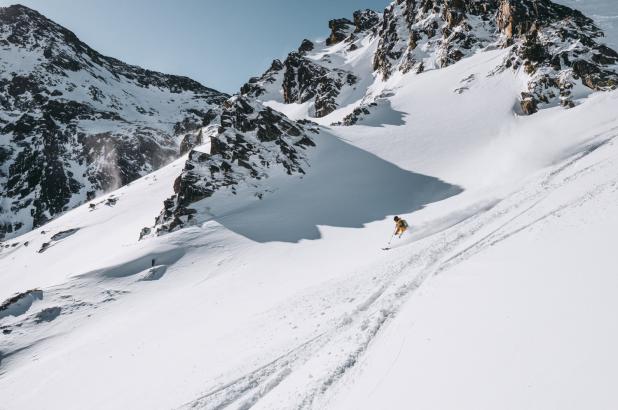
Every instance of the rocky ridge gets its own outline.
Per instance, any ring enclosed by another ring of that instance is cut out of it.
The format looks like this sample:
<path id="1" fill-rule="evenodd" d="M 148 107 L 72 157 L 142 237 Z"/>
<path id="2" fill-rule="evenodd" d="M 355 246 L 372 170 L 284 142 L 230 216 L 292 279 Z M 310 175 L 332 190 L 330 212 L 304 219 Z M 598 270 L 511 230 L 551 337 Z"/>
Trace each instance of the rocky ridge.
<path id="1" fill-rule="evenodd" d="M 0 188 L 2 195 L 0 202 L 0 238 L 15 236 L 43 224 L 52 218 L 100 194 L 128 183 L 164 165 L 179 155 L 179 145 L 184 137 L 186 146 L 194 132 L 218 117 L 221 105 L 229 96 L 206 87 L 188 78 L 163 74 L 133 66 L 100 54 L 78 39 L 75 34 L 27 7 L 17 5 L 0 9 Z"/>
<path id="2" fill-rule="evenodd" d="M 343 67 L 338 67 L 329 54 L 325 53 L 320 56 L 310 56 L 310 52 L 314 50 L 314 43 L 306 39 L 300 45 L 298 50 L 290 53 L 284 61 L 274 60 L 271 66 L 262 76 L 251 78 L 240 90 L 241 94 L 252 98 L 266 99 L 270 96 L 273 100 L 280 97 L 285 104 L 311 102 L 313 108 L 311 113 L 312 117 L 320 118 L 329 114 L 339 107 L 337 100 L 340 94 L 348 88 L 354 87 L 359 81 L 358 75 L 350 70 Z M 372 10 L 359 10 L 354 13 L 353 21 L 346 19 L 334 19 L 329 22 L 330 34 L 325 41 L 327 46 L 334 46 L 341 43 L 345 45 L 344 50 L 353 51 L 358 48 L 362 38 L 375 33 L 381 16 Z"/>
<path id="3" fill-rule="evenodd" d="M 578 11 L 546 0 L 411 0 L 394 2 L 385 10 L 379 34 L 379 43 L 374 59 L 374 69 L 386 80 L 395 70 L 420 73 L 426 70 L 446 67 L 473 53 L 489 48 L 510 48 L 510 53 L 496 71 L 524 69 L 529 76 L 527 88 L 521 92 L 521 113 L 532 114 L 541 108 L 558 104 L 568 107 L 573 106 L 573 90 L 580 84 L 593 91 L 614 89 L 618 83 L 618 76 L 613 66 L 618 62 L 618 53 L 599 42 L 604 35 L 593 21 Z"/>
<path id="4" fill-rule="evenodd" d="M 521 95 L 520 111 L 528 115 L 545 106 L 557 105 L 572 106 L 578 83 L 590 90 L 609 90 L 616 86 L 616 74 L 611 67 L 617 62 L 615 52 L 598 42 L 602 34 L 592 21 L 579 12 L 546 0 L 396 0 L 380 14 L 369 10 L 355 11 L 353 20 L 339 19 L 329 21 L 330 34 L 323 43 L 317 44 L 307 39 L 283 61 L 275 60 L 262 76 L 252 78 L 241 88 L 240 93 L 226 103 L 220 126 L 203 132 L 211 141 L 210 151 L 193 150 L 175 186 L 175 195 L 167 200 L 153 228 L 145 228 L 141 235 L 166 233 L 198 221 L 198 202 L 210 197 L 220 190 L 233 194 L 239 189 L 249 187 L 258 198 L 266 192 L 260 184 L 278 165 L 282 165 L 288 174 L 304 174 L 306 148 L 314 144 L 308 132 L 314 129 L 299 122 L 295 123 L 259 102 L 310 103 L 309 117 L 324 117 L 340 107 L 341 95 L 358 85 L 362 80 L 359 73 L 342 63 L 347 55 L 363 47 L 373 47 L 372 75 L 385 82 L 396 72 L 421 74 L 425 71 L 447 67 L 476 52 L 500 48 L 510 50 L 491 75 L 507 70 L 524 70 L 530 80 Z M 365 116 L 371 115 L 374 108 L 388 103 L 389 92 L 368 92 L 349 115 L 336 125 L 352 125 Z M 275 130 L 276 140 L 266 136 L 265 129 Z"/>
<path id="5" fill-rule="evenodd" d="M 15 233 L 43 223 L 50 218 L 106 190 L 122 185 L 160 166 L 179 155 L 188 153 L 188 160 L 174 187 L 175 195 L 167 200 L 153 228 L 145 228 L 141 235 L 165 233 L 194 222 L 195 203 L 214 195 L 218 191 L 232 194 L 249 187 L 258 198 L 265 192 L 260 181 L 281 170 L 290 175 L 306 172 L 306 149 L 315 143 L 310 134 L 318 130 L 307 121 L 294 122 L 268 106 L 269 101 L 310 105 L 309 117 L 324 117 L 341 107 L 347 95 L 367 91 L 349 115 L 336 125 L 351 125 L 372 113 L 372 109 L 389 98 L 384 92 L 371 93 L 366 72 L 343 62 L 352 53 L 371 52 L 370 80 L 386 82 L 397 72 L 418 74 L 454 64 L 473 53 L 500 48 L 509 51 L 492 74 L 508 70 L 524 71 L 529 81 L 521 94 L 520 113 L 531 114 L 546 106 L 561 105 L 569 107 L 586 92 L 616 88 L 618 54 L 601 43 L 602 32 L 583 14 L 547 0 L 396 0 L 380 14 L 369 10 L 355 11 L 352 20 L 338 19 L 329 21 L 330 35 L 322 42 L 305 41 L 283 61 L 275 60 L 262 76 L 251 78 L 234 98 L 211 90 L 189 79 L 147 71 L 98 54 L 65 29 L 21 5 L 1 10 L 0 46 L 5 53 L 18 55 L 29 62 L 15 69 L 6 64 L 13 59 L 0 59 L 7 74 L 0 84 L 0 103 L 4 109 L 1 117 L 0 178 L 7 199 L 0 202 L 3 233 Z M 164 98 L 168 105 L 144 103 Z"/>
<path id="6" fill-rule="evenodd" d="M 361 45 L 358 39 L 370 39 L 363 43 L 365 47 L 375 47 L 372 58 L 373 75 L 385 82 L 396 72 L 421 74 L 426 71 L 447 67 L 474 53 L 494 49 L 509 49 L 508 55 L 495 69 L 496 73 L 506 70 L 523 70 L 528 76 L 527 86 L 521 91 L 518 111 L 523 114 L 532 114 L 542 108 L 558 105 L 572 108 L 575 99 L 590 92 L 614 89 L 618 83 L 616 68 L 618 53 L 601 43 L 603 34 L 592 20 L 576 10 L 545 0 L 395 0 L 380 14 L 366 10 L 355 12 L 353 20 L 343 19 L 330 20 L 331 33 L 319 47 L 305 39 L 298 51 L 291 53 L 283 63 L 277 60 L 263 76 L 251 79 L 241 90 L 242 94 L 252 95 L 265 101 L 270 99 L 288 104 L 312 101 L 315 108 L 311 116 L 324 117 L 340 106 L 338 98 L 347 88 L 356 87 L 362 78 L 340 62 Z M 334 125 L 351 125 L 370 113 L 376 99 L 369 92 L 348 116 Z M 350 76 L 335 75 L 346 69 Z M 340 43 L 350 44 L 346 47 L 331 47 Z"/>
<path id="7" fill-rule="evenodd" d="M 269 107 L 265 107 L 254 99 L 238 95 L 225 102 L 220 125 L 203 128 L 203 135 L 209 143 L 191 150 L 182 172 L 174 184 L 174 195 L 166 200 L 162 212 L 156 219 L 154 227 L 147 227 L 142 230 L 140 237 L 167 233 L 196 222 L 197 207 L 196 203 L 212 196 L 216 193 L 235 195 L 239 189 L 249 189 L 256 197 L 261 198 L 267 188 L 261 184 L 274 172 L 284 171 L 288 175 L 301 175 L 305 173 L 307 162 L 306 149 L 315 146 L 314 138 L 309 135 L 320 132 L 315 126 L 306 121 L 295 122 Z"/>

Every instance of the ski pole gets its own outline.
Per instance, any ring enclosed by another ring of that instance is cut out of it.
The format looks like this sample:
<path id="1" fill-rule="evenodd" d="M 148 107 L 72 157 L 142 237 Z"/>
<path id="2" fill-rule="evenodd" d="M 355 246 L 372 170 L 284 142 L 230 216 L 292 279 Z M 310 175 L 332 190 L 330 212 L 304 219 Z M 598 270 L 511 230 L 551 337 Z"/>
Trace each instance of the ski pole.
<path id="1" fill-rule="evenodd" d="M 395 234 L 392 234 L 392 235 L 388 242 L 387 246 L 389 246 L 391 244 L 393 237 L 394 239 Z"/>
<path id="2" fill-rule="evenodd" d="M 381 249 L 386 250 L 390 249 L 390 245 L 395 235 L 393 234 L 389 240 L 387 245 L 385 245 L 387 246 Z"/>

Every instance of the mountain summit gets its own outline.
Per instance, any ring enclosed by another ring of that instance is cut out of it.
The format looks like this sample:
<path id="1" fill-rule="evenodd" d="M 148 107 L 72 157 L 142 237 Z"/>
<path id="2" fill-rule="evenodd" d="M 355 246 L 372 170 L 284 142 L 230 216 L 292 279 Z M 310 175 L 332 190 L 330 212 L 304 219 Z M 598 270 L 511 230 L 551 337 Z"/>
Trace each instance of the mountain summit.
<path id="1" fill-rule="evenodd" d="M 575 99 L 594 91 L 615 89 L 618 83 L 615 66 L 618 62 L 618 53 L 601 43 L 603 34 L 592 20 L 576 10 L 545 0 L 399 0 L 390 4 L 382 15 L 368 10 L 355 12 L 353 21 L 346 19 L 332 20 L 329 24 L 331 32 L 325 43 L 330 49 L 316 51 L 313 43 L 306 40 L 282 62 L 277 59 L 261 77 L 252 78 L 240 91 L 264 100 L 272 100 L 285 104 L 311 104 L 307 115 L 318 118 L 326 116 L 337 108 L 355 104 L 355 111 L 342 122 L 349 126 L 376 104 L 378 96 L 372 95 L 372 75 L 385 82 L 397 73 L 419 73 L 447 67 L 474 53 L 495 49 L 509 49 L 510 53 L 494 68 L 496 72 L 507 70 L 522 70 L 529 76 L 520 97 L 520 113 L 533 114 L 542 108 L 559 105 L 572 108 Z M 364 52 L 369 55 L 370 64 L 359 64 L 358 56 Z M 364 95 L 363 103 L 358 103 L 358 94 Z"/>
<path id="2" fill-rule="evenodd" d="M 498 78 L 504 74 L 517 77 L 523 85 L 514 86 L 512 109 L 517 115 L 531 115 L 543 108 L 558 106 L 573 108 L 577 101 L 596 91 L 611 91 L 618 85 L 618 53 L 601 43 L 603 33 L 592 20 L 576 10 L 545 0 L 399 0 L 392 3 L 381 14 L 371 10 L 357 10 L 351 18 L 332 19 L 328 24 L 330 32 L 324 41 L 305 40 L 282 61 L 276 59 L 262 76 L 250 78 L 241 88 L 239 96 L 234 97 L 232 118 L 242 112 L 245 131 L 253 130 L 257 125 L 247 115 L 260 119 L 262 114 L 255 116 L 253 105 L 261 103 L 294 119 L 335 126 L 374 123 L 381 123 L 385 115 L 392 116 L 391 99 L 399 88 L 421 74 L 446 69 L 469 57 L 485 53 L 502 51 L 488 72 L 481 74 L 486 78 Z M 266 149 L 263 138 L 252 139 L 248 147 L 260 146 L 261 165 L 250 164 L 246 139 L 231 138 L 232 132 L 216 137 L 209 153 L 198 152 L 190 157 L 182 174 L 174 185 L 176 195 L 168 199 L 156 221 L 155 232 L 164 233 L 200 221 L 195 219 L 207 205 L 195 205 L 221 188 L 231 188 L 233 195 L 241 186 L 248 187 L 260 199 L 264 192 L 261 182 L 265 170 L 281 152 L 287 152 L 286 161 L 292 160 L 294 167 L 287 167 L 288 173 L 303 173 L 303 148 L 313 144 L 312 138 L 295 138 L 303 124 L 291 126 L 277 119 L 269 125 L 280 124 L 293 135 L 278 129 L 276 136 L 284 135 L 288 144 L 279 142 Z M 453 92 L 459 95 L 466 93 L 474 83 L 479 83 L 478 72 L 461 79 Z M 153 232 L 152 227 L 146 227 L 141 235 Z M 394 123 L 404 125 L 400 117 Z M 266 118 L 280 117 L 269 114 Z"/>
<path id="3" fill-rule="evenodd" d="M 230 152 L 248 152 L 244 133 L 254 131 L 248 125 L 227 134 L 244 135 L 235 142 L 226 136 L 221 114 L 230 107 L 253 107 L 250 111 L 234 109 L 237 115 L 251 116 L 254 109 L 269 109 L 258 116 L 267 130 L 281 123 L 277 109 L 296 119 L 325 119 L 335 125 L 352 125 L 363 119 L 371 122 L 372 112 L 379 112 L 388 101 L 390 81 L 408 73 L 420 73 L 445 68 L 479 52 L 502 49 L 508 50 L 489 75 L 510 71 L 522 76 L 526 84 L 520 89 L 516 113 L 532 114 L 543 108 L 558 105 L 573 107 L 578 99 L 595 91 L 613 90 L 618 82 L 617 53 L 600 42 L 603 35 L 593 21 L 578 11 L 544 0 L 412 0 L 392 2 L 382 13 L 361 9 L 348 18 L 330 20 L 330 33 L 322 44 L 306 40 L 283 61 L 275 60 L 263 76 L 251 78 L 240 90 L 240 97 L 224 106 L 229 96 L 205 87 L 191 79 L 153 72 L 98 54 L 68 30 L 23 5 L 0 9 L 0 103 L 3 109 L 0 119 L 0 133 L 7 142 L 0 147 L 0 186 L 4 194 L 0 206 L 0 236 L 13 236 L 40 225 L 59 214 L 98 195 L 128 183 L 156 169 L 211 138 L 214 128 Z M 227 169 L 224 187 L 261 174 L 242 156 L 231 155 L 222 170 Z M 302 123 L 283 127 L 290 130 L 302 129 Z M 251 170 L 247 176 L 235 171 L 237 167 Z M 202 155 L 190 155 L 193 164 Z M 468 88 L 465 84 L 456 91 L 464 93 Z M 333 114 L 342 108 L 347 115 Z M 210 172 L 204 179 L 218 178 Z M 193 170 L 191 180 L 199 179 Z M 257 108 L 262 102 L 270 107 Z M 188 190 L 187 180 L 181 186 Z"/>
<path id="4" fill-rule="evenodd" d="M 0 9 L 0 161 L 0 238 L 19 234 L 41 225 L 55 216 L 103 193 L 115 189 L 159 168 L 179 156 L 180 143 L 186 134 L 206 125 L 217 116 L 218 108 L 229 96 L 206 87 L 188 78 L 163 74 L 127 64 L 98 53 L 82 42 L 71 32 L 27 7 L 17 5 Z"/>

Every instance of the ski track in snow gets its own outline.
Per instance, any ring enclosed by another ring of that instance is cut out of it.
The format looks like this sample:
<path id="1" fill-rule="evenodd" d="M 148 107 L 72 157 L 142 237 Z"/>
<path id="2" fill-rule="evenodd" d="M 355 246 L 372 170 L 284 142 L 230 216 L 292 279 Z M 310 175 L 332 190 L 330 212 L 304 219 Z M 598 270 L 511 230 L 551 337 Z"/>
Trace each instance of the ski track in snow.
<path id="1" fill-rule="evenodd" d="M 341 383 L 359 363 L 372 342 L 396 315 L 402 307 L 431 276 L 441 273 L 486 249 L 575 207 L 609 189 L 616 189 L 617 178 L 597 184 L 577 198 L 563 203 L 552 203 L 553 209 L 537 213 L 538 206 L 564 185 L 595 172 L 616 159 L 603 159 L 579 168 L 583 161 L 613 145 L 616 128 L 595 137 L 559 163 L 543 170 L 501 200 L 485 201 L 460 209 L 450 209 L 448 216 L 412 228 L 412 234 L 371 265 L 311 289 L 264 314 L 264 324 L 277 312 L 294 312 L 301 318 L 325 303 L 337 306 L 339 313 L 320 323 L 320 332 L 306 336 L 284 351 L 271 348 L 250 362 L 232 369 L 204 383 L 202 395 L 177 407 L 182 409 L 323 408 Z M 148 286 L 145 282 L 160 279 L 183 258 L 185 253 L 205 247 L 222 251 L 221 263 L 229 263 L 230 259 L 222 245 L 203 237 L 204 231 L 197 229 L 186 229 L 178 236 L 171 235 L 166 240 L 167 248 L 152 248 L 130 258 L 123 263 L 98 269 L 75 276 L 64 284 L 42 289 L 43 300 L 36 300 L 23 312 L 8 321 L 3 321 L 0 329 L 12 336 L 0 342 L 0 375 L 4 374 L 3 363 L 55 336 L 54 325 L 58 320 L 77 327 L 84 321 L 143 286 Z M 56 237 L 59 244 L 70 235 L 64 233 Z M 20 246 L 0 255 L 6 259 Z M 149 262 L 154 258 L 159 262 L 152 268 Z"/>
<path id="2" fill-rule="evenodd" d="M 597 143 L 592 144 L 539 177 L 539 181 L 530 188 L 517 191 L 494 205 L 485 207 L 454 225 L 429 235 L 430 242 L 406 258 L 389 265 L 374 283 L 372 293 L 357 305 L 353 311 L 331 322 L 329 328 L 320 335 L 307 340 L 288 352 L 256 369 L 232 378 L 223 375 L 218 384 L 206 389 L 206 393 L 194 400 L 183 405 L 178 409 L 221 409 L 228 408 L 247 409 L 258 405 L 260 400 L 280 385 L 295 372 L 300 370 L 321 355 L 336 356 L 316 373 L 320 375 L 314 382 L 290 402 L 286 402 L 281 408 L 319 408 L 327 402 L 329 390 L 352 368 L 356 365 L 375 337 L 401 307 L 432 275 L 440 273 L 490 247 L 540 223 L 548 218 L 557 217 L 568 208 L 576 207 L 609 188 L 617 189 L 618 177 L 598 186 L 583 194 L 577 199 L 558 205 L 554 209 L 539 216 L 534 215 L 535 208 L 557 189 L 607 162 L 603 161 L 580 170 L 572 170 L 579 162 L 606 145 L 613 144 L 615 134 Z M 351 276 L 337 286 L 352 288 L 350 281 L 356 279 Z M 337 353 L 330 350 L 335 346 L 346 346 Z"/>
<path id="3" fill-rule="evenodd" d="M 253 370 L 241 369 L 220 376 L 211 386 L 207 386 L 203 395 L 179 407 L 179 409 L 222 409 L 229 408 L 246 409 L 259 405 L 261 400 L 296 372 L 305 372 L 304 368 L 322 367 L 312 381 L 300 395 L 281 407 L 313 408 L 327 400 L 331 388 L 357 364 L 375 337 L 401 307 L 427 279 L 514 235 L 585 201 L 610 187 L 616 188 L 617 179 L 595 187 L 576 200 L 556 206 L 552 211 L 530 218 L 532 211 L 554 191 L 563 185 L 604 165 L 603 161 L 572 172 L 574 166 L 599 149 L 613 143 L 613 136 L 598 143 L 593 144 L 545 173 L 538 184 L 531 185 L 537 188 L 518 191 L 501 201 L 464 210 L 457 216 L 416 229 L 405 243 L 388 252 L 397 252 L 389 266 L 353 275 L 328 285 L 345 296 L 340 299 L 358 298 L 358 288 L 363 289 L 364 297 L 359 299 L 352 310 L 325 324 L 322 332 Z M 45 336 L 58 316 L 76 323 L 131 292 L 131 286 L 150 277 L 155 279 L 165 272 L 165 265 L 144 269 L 130 267 L 134 261 L 81 275 L 66 284 L 43 290 L 45 303 L 34 301 L 43 306 L 36 309 L 31 307 L 1 329 L 11 329 L 12 341 L 20 343 L 0 344 L 0 358 L 5 359 L 41 343 L 51 336 Z M 48 320 L 40 320 L 41 312 L 58 312 Z M 322 298 L 327 291 L 320 289 L 308 298 Z M 407 250 L 419 244 L 423 245 L 406 256 Z M 90 290 L 94 285 L 100 290 L 94 293 Z M 174 256 L 169 262 L 173 264 L 179 258 Z"/>
<path id="4" fill-rule="evenodd" d="M 1 250 L 2 267 L 15 263 L 10 290 L 37 292 L 12 307 L 0 320 L 0 384 L 12 406 L 23 408 L 37 404 L 78 406 L 198 409 L 319 409 L 331 407 L 337 393 L 354 383 L 373 346 L 396 317 L 405 317 L 404 307 L 422 296 L 430 279 L 526 231 L 538 229 L 603 194 L 618 191 L 618 178 L 610 172 L 618 168 L 618 151 L 614 145 L 618 127 L 598 133 L 573 149 L 572 142 L 593 134 L 595 129 L 616 123 L 611 112 L 617 94 L 596 95 L 569 111 L 553 108 L 526 118 L 513 115 L 523 72 L 487 76 L 505 55 L 500 50 L 483 52 L 443 69 L 405 78 L 398 72 L 387 82 L 364 83 L 358 87 L 381 97 L 374 116 L 354 127 L 324 128 L 333 140 L 320 139 L 318 147 L 343 147 L 339 140 L 350 142 L 344 151 L 335 149 L 332 162 L 316 161 L 312 171 L 332 166 L 311 185 L 311 172 L 299 186 L 308 199 L 286 206 L 296 221 L 295 213 L 315 211 L 321 216 L 311 223 L 311 234 L 293 236 L 294 248 L 269 238 L 258 245 L 247 232 L 247 221 L 254 222 L 259 232 L 266 226 L 276 225 L 284 208 L 276 199 L 250 205 L 169 235 L 135 243 L 138 232 L 160 212 L 161 202 L 172 194 L 173 183 L 185 160 L 119 189 L 113 211 L 99 200 L 91 210 L 77 209 L 50 223 L 47 233 L 30 232 Z M 372 201 L 398 199 L 388 190 L 375 189 L 381 182 L 397 180 L 413 171 L 466 187 L 461 196 L 420 205 L 410 212 L 411 232 L 387 251 L 337 265 L 339 240 L 354 240 L 341 252 L 349 260 L 374 243 L 366 237 L 381 234 L 388 214 L 407 208 L 415 186 L 410 186 L 400 207 L 368 217 Z M 352 166 L 357 188 L 356 202 L 370 205 L 354 223 L 341 224 L 349 210 L 324 219 L 325 210 L 308 203 L 337 204 L 349 182 L 336 184 L 336 177 Z M 88 262 L 57 264 L 49 273 L 43 263 L 73 256 L 71 248 L 85 238 L 98 244 L 84 242 L 80 257 Z M 350 104 L 317 121 L 326 126 L 352 110 L 356 91 L 342 99 Z M 304 117 L 307 106 L 271 104 L 291 116 Z M 75 373 L 91 376 L 81 392 L 70 392 Z M 359 57 L 350 68 L 361 70 L 367 82 L 372 60 Z M 324 274 L 311 281 L 301 277 L 321 268 L 322 259 L 336 274 Z M 266 202 L 276 211 L 273 219 L 256 218 Z M 578 193 L 561 197 L 560 191 L 574 182 Z M 311 267 L 287 275 L 297 264 L 311 260 Z M 145 367 L 153 361 L 163 377 L 152 376 Z M 54 371 L 61 381 L 50 382 L 38 375 Z M 336 195 L 317 197 L 328 187 L 337 186 Z M 36 260 L 24 251 L 26 246 L 35 247 Z M 167 321 L 166 332 L 160 332 L 160 317 Z M 300 191 L 290 190 L 286 199 L 297 198 Z M 37 392 L 34 398 L 23 397 L 28 390 Z M 132 314 L 143 320 L 122 321 Z M 110 351 L 121 359 L 107 361 Z M 74 395 L 68 405 L 62 393 Z M 348 152 L 349 161 L 342 163 L 342 152 Z M 237 226 L 227 220 L 240 215 Z M 368 179 L 381 169 L 382 178 Z M 441 207 L 423 214 L 423 207 Z M 394 361 L 405 348 L 403 339 Z M 107 391 L 96 385 L 108 381 Z M 375 43 L 365 51 L 373 56 Z M 232 294 L 227 299 L 216 291 Z M 275 182 L 273 191 L 282 192 Z"/>
<path id="5" fill-rule="evenodd" d="M 246 409 L 260 406 L 270 393 L 285 386 L 287 380 L 297 375 L 312 374 L 312 382 L 293 396 L 281 395 L 279 408 L 320 408 L 327 403 L 332 390 L 359 362 L 374 339 L 406 302 L 431 276 L 440 273 L 496 244 L 585 202 L 608 189 L 617 189 L 618 177 L 597 185 L 575 199 L 556 205 L 548 212 L 535 213 L 536 208 L 556 190 L 607 165 L 609 160 L 601 160 L 581 168 L 576 167 L 585 159 L 603 149 L 613 145 L 616 131 L 612 130 L 567 159 L 542 172 L 521 189 L 501 200 L 470 207 L 448 217 L 417 228 L 403 244 L 394 248 L 392 261 L 383 267 L 381 263 L 327 285 L 330 289 L 318 289 L 307 295 L 309 299 L 323 298 L 327 293 L 337 293 L 340 301 L 355 299 L 356 304 L 347 312 L 324 323 L 322 332 L 252 369 L 240 368 L 223 375 L 205 387 L 201 396 L 178 407 L 182 409 Z M 180 248 L 164 252 L 145 255 L 122 264 L 80 275 L 65 284 L 43 290 L 43 300 L 35 300 L 27 310 L 2 326 L 2 330 L 10 330 L 12 337 L 8 343 L 0 343 L 0 362 L 42 343 L 55 335 L 50 330 L 59 317 L 76 323 L 131 292 L 139 281 L 161 278 L 167 268 L 182 257 Z M 153 256 L 167 263 L 150 268 L 142 268 Z M 199 236 L 195 236 L 191 247 L 200 247 Z M 91 292 L 94 286 L 99 292 Z"/>

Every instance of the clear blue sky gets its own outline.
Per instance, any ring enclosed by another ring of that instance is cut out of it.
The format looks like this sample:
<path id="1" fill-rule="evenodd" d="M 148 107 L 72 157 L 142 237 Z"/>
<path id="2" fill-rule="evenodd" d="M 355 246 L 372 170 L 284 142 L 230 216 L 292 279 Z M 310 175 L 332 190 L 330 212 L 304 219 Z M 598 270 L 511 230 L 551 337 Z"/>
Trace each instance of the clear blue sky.
<path id="1" fill-rule="evenodd" d="M 329 33 L 328 20 L 341 17 L 351 18 L 354 10 L 368 7 L 381 12 L 391 0 L 133 0 L 28 0 L 14 1 L 0 0 L 0 7 L 19 3 L 37 10 L 51 19 L 73 31 L 82 40 L 101 53 L 148 68 L 169 73 L 187 75 L 209 86 L 225 92 L 236 92 L 249 77 L 261 74 L 274 58 L 281 58 L 298 46 L 303 38 L 313 39 L 326 37 Z"/>

